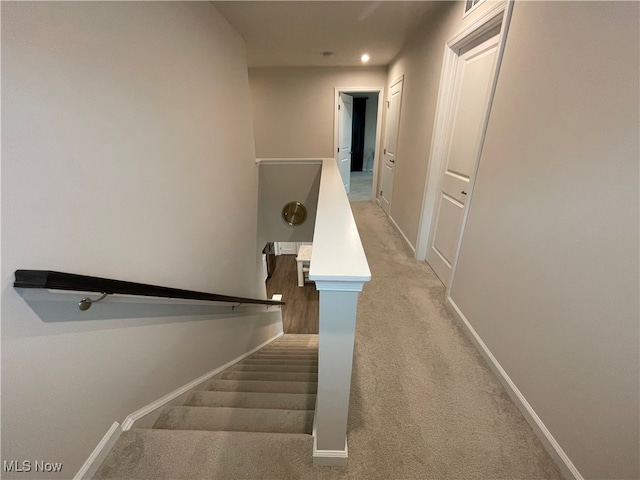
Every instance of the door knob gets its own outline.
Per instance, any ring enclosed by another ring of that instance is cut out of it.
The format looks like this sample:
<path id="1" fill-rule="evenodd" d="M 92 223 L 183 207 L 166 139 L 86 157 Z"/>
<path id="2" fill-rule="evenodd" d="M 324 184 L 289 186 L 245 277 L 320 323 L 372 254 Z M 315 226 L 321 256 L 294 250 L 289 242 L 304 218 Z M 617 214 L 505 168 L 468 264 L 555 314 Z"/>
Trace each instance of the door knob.
<path id="1" fill-rule="evenodd" d="M 461 194 L 466 195 L 467 195 L 467 192 L 463 191 L 461 191 Z"/>

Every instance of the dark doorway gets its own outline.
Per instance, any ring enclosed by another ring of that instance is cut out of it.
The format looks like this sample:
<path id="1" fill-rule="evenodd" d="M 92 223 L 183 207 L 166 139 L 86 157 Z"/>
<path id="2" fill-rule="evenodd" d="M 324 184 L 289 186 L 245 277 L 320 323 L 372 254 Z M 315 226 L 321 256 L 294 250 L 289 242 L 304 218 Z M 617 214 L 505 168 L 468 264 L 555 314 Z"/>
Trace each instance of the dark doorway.
<path id="1" fill-rule="evenodd" d="M 367 98 L 354 98 L 353 101 L 352 140 L 352 152 L 351 171 L 363 172 L 365 138 L 365 128 L 366 106 Z"/>

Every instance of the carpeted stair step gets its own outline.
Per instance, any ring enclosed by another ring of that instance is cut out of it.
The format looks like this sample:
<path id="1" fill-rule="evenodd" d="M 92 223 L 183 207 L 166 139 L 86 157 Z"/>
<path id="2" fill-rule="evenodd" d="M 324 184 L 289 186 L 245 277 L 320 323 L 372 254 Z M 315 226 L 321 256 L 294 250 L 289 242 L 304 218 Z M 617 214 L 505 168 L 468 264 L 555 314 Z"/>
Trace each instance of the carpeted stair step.
<path id="1" fill-rule="evenodd" d="M 315 394 L 317 391 L 317 382 L 279 381 L 240 380 L 213 379 L 207 385 L 207 390 L 224 391 L 252 392 L 273 393 L 310 393 Z"/>
<path id="2" fill-rule="evenodd" d="M 297 351 L 310 352 L 318 352 L 318 346 L 298 346 L 276 345 L 270 345 L 265 347 L 260 351 L 279 350 Z"/>
<path id="3" fill-rule="evenodd" d="M 254 408 L 208 407 L 175 406 L 170 406 L 163 409 L 153 428 L 158 429 L 187 430 L 234 431 L 284 433 L 304 433 L 311 434 L 313 422 L 313 410 L 258 409 Z"/>
<path id="4" fill-rule="evenodd" d="M 169 480 L 214 478 L 218 479 L 297 478 L 314 478 L 317 474 L 311 456 L 313 437 L 305 434 L 193 431 L 134 429 L 123 433 L 94 476 L 96 480 L 116 479 L 120 480 L 141 479 Z"/>
<path id="5" fill-rule="evenodd" d="M 246 408 L 276 409 L 297 410 L 315 410 L 316 394 L 272 393 L 244 392 L 202 391 L 196 391 L 191 393 L 185 402 L 185 406 L 225 407 Z"/>
<path id="6" fill-rule="evenodd" d="M 298 360 L 317 361 L 317 356 L 309 355 L 295 355 L 273 354 L 255 354 L 247 359 L 271 360 L 271 359 L 276 360 L 287 360 L 294 361 Z"/>
<path id="7" fill-rule="evenodd" d="M 288 357 L 286 358 L 293 357 L 311 357 L 317 359 L 318 357 L 317 353 L 312 353 L 290 352 L 284 352 L 270 351 L 268 352 L 260 351 L 251 356 L 263 356 L 261 355 L 270 356 L 275 356 Z"/>
<path id="8" fill-rule="evenodd" d="M 288 348 L 290 349 L 317 350 L 319 345 L 318 343 L 313 344 L 307 343 L 274 343 L 263 347 L 269 349 Z"/>
<path id="9" fill-rule="evenodd" d="M 308 353 L 290 352 L 263 352 L 261 349 L 249 357 L 246 358 L 265 356 L 276 357 L 285 357 L 289 358 L 302 357 L 307 357 L 318 358 L 318 354 L 309 352 Z"/>
<path id="10" fill-rule="evenodd" d="M 256 352 L 255 354 L 277 355 L 306 356 L 318 356 L 318 349 L 310 350 L 299 350 L 283 349 L 279 349 L 267 350 L 263 349 Z"/>
<path id="11" fill-rule="evenodd" d="M 319 338 L 318 334 L 286 334 L 280 337 L 273 343 L 290 342 L 316 342 L 317 344 Z"/>
<path id="12" fill-rule="evenodd" d="M 252 380 L 275 381 L 287 381 L 310 382 L 317 382 L 318 377 L 317 373 L 299 372 L 257 372 L 235 371 L 225 371 L 213 377 L 216 379 L 239 380 Z"/>
<path id="13" fill-rule="evenodd" d="M 302 372 L 317 373 L 317 365 L 309 365 L 267 364 L 260 363 L 254 364 L 246 364 L 238 363 L 228 368 L 226 371 L 252 371 L 256 372 L 261 371 L 268 372 L 266 371 L 281 372 Z"/>
<path id="14" fill-rule="evenodd" d="M 304 349 L 317 349 L 320 343 L 311 343 L 305 342 L 307 343 L 273 343 L 264 347 L 265 348 L 283 348 Z"/>
<path id="15" fill-rule="evenodd" d="M 240 363 L 244 363 L 248 361 L 260 361 L 266 364 L 271 360 L 288 362 L 292 364 L 303 363 L 318 363 L 318 357 L 312 357 L 308 356 L 303 358 L 297 358 L 289 356 L 270 356 L 267 358 L 254 355 L 242 360 Z"/>
<path id="16" fill-rule="evenodd" d="M 310 355 L 317 357 L 318 355 L 318 350 L 303 350 L 281 349 L 264 349 L 256 352 L 256 354 L 279 355 L 285 355 L 306 356 Z"/>
<path id="17" fill-rule="evenodd" d="M 303 365 L 312 365 L 317 367 L 318 361 L 314 359 L 297 360 L 285 359 L 277 358 L 279 359 L 262 359 L 248 358 L 242 361 L 238 364 L 247 365 L 262 365 L 266 364 L 273 365 L 292 365 L 296 366 Z"/>

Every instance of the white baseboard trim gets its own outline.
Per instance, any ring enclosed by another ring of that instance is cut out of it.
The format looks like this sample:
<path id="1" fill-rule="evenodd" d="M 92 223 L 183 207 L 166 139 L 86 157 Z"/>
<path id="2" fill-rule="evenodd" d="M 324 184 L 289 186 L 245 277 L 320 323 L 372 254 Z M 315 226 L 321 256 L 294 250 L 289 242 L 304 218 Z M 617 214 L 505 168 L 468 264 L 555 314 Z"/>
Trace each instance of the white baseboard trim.
<path id="1" fill-rule="evenodd" d="M 181 387 L 153 402 L 152 402 L 127 416 L 122 425 L 122 431 L 127 431 L 133 427 L 134 423 L 151 414 L 158 411 L 162 407 L 171 402 L 186 396 L 200 385 L 219 373 L 254 353 L 284 334 L 281 332 L 250 351 L 245 353 L 217 368 L 201 376 Z"/>
<path id="2" fill-rule="evenodd" d="M 345 446 L 344 450 L 317 450 L 317 440 L 314 430 L 313 453 L 313 464 L 316 466 L 346 466 L 348 462 L 348 454 L 347 439 L 345 435 Z"/>
<path id="3" fill-rule="evenodd" d="M 78 472 L 73 478 L 73 480 L 78 480 L 91 479 L 122 433 L 122 429 L 117 421 L 113 423 L 113 424 L 95 448 Z"/>
<path id="4" fill-rule="evenodd" d="M 404 239 L 406 243 L 412 251 L 415 257 L 416 253 L 416 249 L 411 243 L 402 230 L 391 216 L 389 214 L 388 218 L 389 218 L 396 229 L 401 235 L 403 239 Z"/>
<path id="5" fill-rule="evenodd" d="M 450 296 L 447 296 L 447 303 L 452 312 L 489 366 L 496 375 L 531 427 L 566 478 L 578 480 L 584 480 L 583 477 L 531 406 L 486 345 Z"/>

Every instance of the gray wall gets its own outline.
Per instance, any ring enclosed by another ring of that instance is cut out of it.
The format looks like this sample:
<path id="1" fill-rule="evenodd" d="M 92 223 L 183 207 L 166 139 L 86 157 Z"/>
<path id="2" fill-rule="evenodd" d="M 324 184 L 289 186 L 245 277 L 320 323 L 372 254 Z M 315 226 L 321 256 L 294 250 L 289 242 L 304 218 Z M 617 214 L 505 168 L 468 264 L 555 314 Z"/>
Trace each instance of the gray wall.
<path id="1" fill-rule="evenodd" d="M 65 463 L 60 478 L 72 478 L 112 423 L 276 335 L 281 327 L 277 313 L 246 316 L 215 315 L 208 309 L 167 308 L 154 304 L 129 308 L 106 300 L 81 316 L 76 304 L 81 295 L 57 295 L 27 300 L 11 287 L 15 269 L 49 269 L 212 292 L 253 296 L 264 288 L 257 260 L 257 181 L 246 62 L 242 40 L 209 3 L 140 2 L 2 3 L 2 460 L 40 460 Z"/>
<path id="2" fill-rule="evenodd" d="M 316 164 L 305 164 L 275 165 L 263 164 L 259 166 L 259 195 L 258 218 L 258 247 L 262 248 L 268 241 L 293 242 L 311 242 L 313 238 L 318 200 L 321 170 L 321 163 Z M 307 209 L 307 219 L 303 224 L 296 226 L 290 226 L 283 219 L 281 213 L 284 205 L 292 201 L 299 201 L 304 204 Z"/>
<path id="3" fill-rule="evenodd" d="M 256 152 L 258 158 L 334 158 L 334 116 L 335 88 L 348 87 L 368 87 L 383 88 L 386 81 L 386 67 L 350 68 L 288 68 L 253 68 L 249 70 Z"/>
<path id="4" fill-rule="evenodd" d="M 451 297 L 585 478 L 640 478 L 639 261 L 639 40 L 640 5 L 636 2 L 516 2 L 501 70 L 451 295 Z"/>

